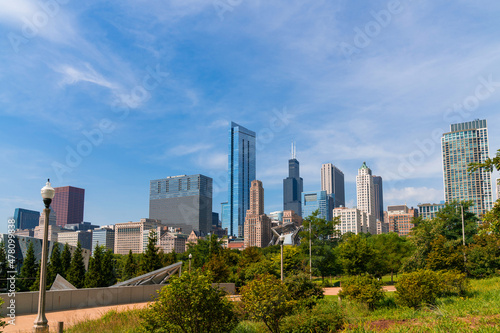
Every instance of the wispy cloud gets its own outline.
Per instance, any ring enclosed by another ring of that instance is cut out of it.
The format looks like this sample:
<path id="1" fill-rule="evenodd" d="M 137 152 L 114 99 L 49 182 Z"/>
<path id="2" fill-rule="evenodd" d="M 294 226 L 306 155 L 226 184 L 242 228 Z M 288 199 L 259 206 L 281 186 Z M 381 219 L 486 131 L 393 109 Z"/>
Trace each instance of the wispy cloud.
<path id="1" fill-rule="evenodd" d="M 100 74 L 96 72 L 94 68 L 88 63 L 84 63 L 81 69 L 78 69 L 70 65 L 62 65 L 55 70 L 63 75 L 63 79 L 61 81 L 61 85 L 72 85 L 81 82 L 89 82 L 104 87 L 114 90 L 118 89 L 118 85 L 110 82 Z"/>

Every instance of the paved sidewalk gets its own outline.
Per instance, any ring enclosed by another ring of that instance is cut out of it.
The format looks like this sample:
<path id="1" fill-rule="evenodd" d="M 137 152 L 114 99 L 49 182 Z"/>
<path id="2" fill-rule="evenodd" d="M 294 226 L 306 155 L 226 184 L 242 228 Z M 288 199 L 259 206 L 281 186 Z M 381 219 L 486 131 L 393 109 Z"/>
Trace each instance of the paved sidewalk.
<path id="1" fill-rule="evenodd" d="M 341 289 L 340 287 L 335 287 L 331 288 L 324 288 L 324 295 L 337 295 Z M 384 291 L 388 292 L 389 291 L 396 291 L 396 288 L 393 286 L 383 286 Z"/>
<path id="2" fill-rule="evenodd" d="M 103 315 L 111 310 L 122 311 L 146 307 L 148 302 L 144 303 L 128 304 L 91 308 L 70 310 L 46 313 L 46 315 L 51 332 L 56 332 L 58 321 L 64 321 L 64 328 L 67 328 L 81 321 L 99 318 Z M 37 316 L 36 314 L 16 316 L 16 325 L 9 325 L 5 327 L 4 332 L 32 332 L 33 323 Z M 10 318 L 4 318 L 3 320 L 5 321 Z"/>

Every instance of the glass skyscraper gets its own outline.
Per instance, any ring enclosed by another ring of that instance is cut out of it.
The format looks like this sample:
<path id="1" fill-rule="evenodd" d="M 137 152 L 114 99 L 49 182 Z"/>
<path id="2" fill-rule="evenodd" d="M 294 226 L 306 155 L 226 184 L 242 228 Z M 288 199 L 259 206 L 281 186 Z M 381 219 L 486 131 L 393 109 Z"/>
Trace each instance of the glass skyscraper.
<path id="1" fill-rule="evenodd" d="M 450 132 L 442 134 L 442 147 L 445 202 L 469 200 L 475 205 L 468 209 L 480 217 L 492 208 L 492 195 L 491 176 L 488 171 L 480 170 L 470 173 L 467 169 L 470 163 L 484 162 L 489 155 L 488 136 L 486 120 L 476 120 L 467 122 L 450 125 Z"/>
<path id="2" fill-rule="evenodd" d="M 334 208 L 341 207 L 345 206 L 345 189 L 344 176 L 343 172 L 331 163 L 327 163 L 322 165 L 321 172 L 321 190 L 326 191 L 328 195 L 334 194 L 331 196 L 334 197 Z"/>
<path id="3" fill-rule="evenodd" d="M 15 229 L 33 229 L 37 226 L 39 225 L 40 212 L 20 208 L 16 208 L 15 211 L 14 215 L 15 225 Z"/>
<path id="4" fill-rule="evenodd" d="M 326 191 L 320 191 L 316 192 L 302 192 L 302 216 L 304 219 L 311 215 L 315 211 L 319 209 L 319 213 L 318 217 L 323 218 L 329 221 L 332 219 L 334 197 L 334 193 L 328 195 Z"/>
<path id="5" fill-rule="evenodd" d="M 299 163 L 295 155 L 295 148 L 296 147 L 292 146 L 292 157 L 289 161 L 289 173 L 288 177 L 283 180 L 283 210 L 292 210 L 300 216 L 302 216 L 301 209 L 302 211 L 301 202 L 301 194 L 303 190 L 303 180 L 300 176 L 299 167 Z"/>
<path id="6" fill-rule="evenodd" d="M 227 218 L 223 215 L 223 228 L 227 228 L 228 232 L 228 236 L 233 236 L 244 237 L 244 224 L 246 212 L 250 208 L 249 201 L 251 182 L 256 179 L 256 133 L 231 121 L 231 126 L 229 132 L 228 176 L 228 201 L 226 209 L 228 210 Z"/>

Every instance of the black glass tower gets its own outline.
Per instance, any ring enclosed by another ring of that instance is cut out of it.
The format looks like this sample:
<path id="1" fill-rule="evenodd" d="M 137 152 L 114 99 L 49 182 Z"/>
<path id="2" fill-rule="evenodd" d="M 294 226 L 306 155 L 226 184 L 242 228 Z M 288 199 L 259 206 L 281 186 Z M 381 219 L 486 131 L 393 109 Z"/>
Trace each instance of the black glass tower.
<path id="1" fill-rule="evenodd" d="M 292 143 L 292 157 L 289 161 L 289 173 L 288 177 L 283 180 L 283 196 L 284 200 L 283 204 L 283 210 L 292 210 L 300 216 L 302 215 L 301 194 L 303 191 L 303 180 L 300 176 L 299 167 L 299 162 L 296 158 L 295 153 L 295 147 Z"/>

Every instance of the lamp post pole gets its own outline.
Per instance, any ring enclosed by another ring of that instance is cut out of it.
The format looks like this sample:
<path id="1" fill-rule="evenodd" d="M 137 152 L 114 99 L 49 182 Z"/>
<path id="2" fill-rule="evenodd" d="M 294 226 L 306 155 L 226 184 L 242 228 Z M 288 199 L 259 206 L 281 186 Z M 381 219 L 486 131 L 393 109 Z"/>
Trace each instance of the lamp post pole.
<path id="1" fill-rule="evenodd" d="M 42 242 L 42 250 L 40 268 L 40 283 L 39 290 L 38 313 L 34 322 L 33 331 L 34 333 L 41 332 L 49 332 L 48 320 L 45 315 L 45 305 L 46 283 L 46 276 L 48 237 L 50 210 L 50 205 L 55 194 L 55 190 L 51 187 L 50 180 L 48 180 L 45 187 L 42 188 L 41 193 L 45 207 L 44 212 L 45 216 L 44 221 L 44 234 Z"/>
<path id="2" fill-rule="evenodd" d="M 310 280 L 312 280 L 312 234 L 311 229 L 312 225 L 312 221 L 310 221 L 309 224 L 309 259 L 310 276 Z"/>
<path id="3" fill-rule="evenodd" d="M 283 245 L 285 236 L 283 234 L 279 237 L 281 249 L 281 281 L 285 280 L 284 279 L 283 259 Z"/>
<path id="4" fill-rule="evenodd" d="M 191 263 L 192 255 L 190 252 L 189 257 L 189 273 L 191 273 Z"/>
<path id="5" fill-rule="evenodd" d="M 462 228 L 463 243 L 464 251 L 463 249 L 464 259 L 464 269 L 466 272 L 466 260 L 465 237 L 465 224 L 464 219 L 463 204 L 461 204 L 461 210 Z"/>

